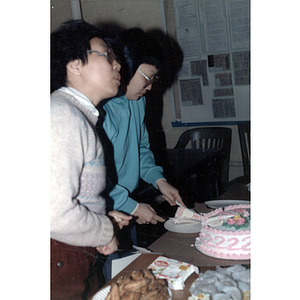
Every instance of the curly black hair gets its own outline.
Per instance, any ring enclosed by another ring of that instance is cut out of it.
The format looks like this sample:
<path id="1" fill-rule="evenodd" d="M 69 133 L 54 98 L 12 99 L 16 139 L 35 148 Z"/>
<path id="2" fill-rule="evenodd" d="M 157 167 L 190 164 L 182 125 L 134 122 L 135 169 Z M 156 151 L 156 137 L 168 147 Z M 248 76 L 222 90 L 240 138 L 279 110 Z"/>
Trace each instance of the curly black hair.
<path id="1" fill-rule="evenodd" d="M 85 64 L 87 60 L 87 50 L 90 50 L 90 40 L 95 37 L 106 39 L 96 27 L 82 20 L 70 20 L 61 24 L 60 27 L 51 33 L 51 54 L 50 52 L 51 60 L 51 93 L 57 89 L 66 85 L 67 74 L 66 67 L 69 62 L 76 59 L 80 59 Z"/>

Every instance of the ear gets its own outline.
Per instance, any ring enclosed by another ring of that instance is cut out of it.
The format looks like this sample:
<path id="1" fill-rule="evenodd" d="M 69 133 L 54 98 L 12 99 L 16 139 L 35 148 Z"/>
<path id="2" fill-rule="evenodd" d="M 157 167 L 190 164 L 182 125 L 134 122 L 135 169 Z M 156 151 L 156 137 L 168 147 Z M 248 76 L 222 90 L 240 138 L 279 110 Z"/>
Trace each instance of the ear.
<path id="1" fill-rule="evenodd" d="M 76 59 L 74 60 L 69 62 L 66 67 L 67 68 L 67 72 L 69 72 L 74 75 L 78 75 L 77 76 L 81 74 L 82 61 L 80 59 Z"/>

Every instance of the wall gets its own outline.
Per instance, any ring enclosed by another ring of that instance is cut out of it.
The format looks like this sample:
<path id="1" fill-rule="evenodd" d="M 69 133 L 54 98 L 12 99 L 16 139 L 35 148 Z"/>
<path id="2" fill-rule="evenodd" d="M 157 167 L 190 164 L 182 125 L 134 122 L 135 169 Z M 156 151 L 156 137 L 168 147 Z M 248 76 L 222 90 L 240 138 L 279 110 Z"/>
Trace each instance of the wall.
<path id="1" fill-rule="evenodd" d="M 96 26 L 100 26 L 106 24 L 118 25 L 125 28 L 134 27 L 139 27 L 146 31 L 157 30 L 163 30 L 163 27 L 161 14 L 160 1 L 155 0 L 147 1 L 139 1 L 135 0 L 127 1 L 114 1 L 102 0 L 100 1 L 81 1 L 82 14 L 84 20 Z M 182 132 L 190 128 L 186 127 L 182 128 L 173 128 L 170 121 L 172 121 L 169 94 L 168 90 L 163 94 L 162 106 L 163 104 L 161 123 L 163 132 L 156 130 L 157 135 L 163 134 L 165 138 L 165 146 L 168 148 L 173 148 Z M 227 126 L 232 128 L 232 145 L 230 163 L 230 171 L 229 178 L 230 180 L 236 177 L 243 175 L 242 161 L 238 133 L 237 126 Z M 51 0 L 51 31 L 58 27 L 60 23 L 71 18 L 70 2 L 65 0 Z"/>

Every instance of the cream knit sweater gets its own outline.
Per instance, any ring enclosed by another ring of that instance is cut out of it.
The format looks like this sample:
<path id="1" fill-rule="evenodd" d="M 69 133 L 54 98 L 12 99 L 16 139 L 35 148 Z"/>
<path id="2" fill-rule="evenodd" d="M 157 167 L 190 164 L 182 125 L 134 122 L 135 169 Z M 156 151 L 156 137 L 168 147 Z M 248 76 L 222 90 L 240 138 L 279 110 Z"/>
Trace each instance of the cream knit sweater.
<path id="1" fill-rule="evenodd" d="M 71 245 L 80 246 L 91 246 L 93 247 L 107 245 L 111 240 L 113 236 L 113 227 L 110 220 L 106 215 L 105 199 L 99 195 L 105 187 L 105 176 L 104 155 L 102 145 L 95 131 L 95 125 L 97 121 L 97 117 L 95 116 L 72 96 L 62 91 L 55 91 L 51 96 L 51 162 L 51 238 Z"/>

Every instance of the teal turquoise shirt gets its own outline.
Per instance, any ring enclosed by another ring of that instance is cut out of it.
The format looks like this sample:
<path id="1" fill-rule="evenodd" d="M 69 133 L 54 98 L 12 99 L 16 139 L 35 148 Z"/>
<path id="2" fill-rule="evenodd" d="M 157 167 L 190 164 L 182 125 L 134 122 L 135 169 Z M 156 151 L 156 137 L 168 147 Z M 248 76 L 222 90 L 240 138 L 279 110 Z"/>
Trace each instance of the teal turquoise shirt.
<path id="1" fill-rule="evenodd" d="M 103 128 L 107 136 L 113 147 L 113 154 L 117 177 L 113 180 L 115 185 L 109 193 L 114 202 L 114 210 L 123 211 L 130 214 L 136 209 L 137 205 L 136 201 L 129 197 L 129 194 L 137 188 L 140 178 L 156 187 L 157 179 L 164 179 L 163 174 L 163 169 L 155 164 L 154 156 L 150 148 L 148 133 L 144 122 L 146 101 L 145 97 L 142 97 L 138 100 L 128 100 L 124 94 L 111 99 L 103 106 L 106 113 L 103 124 Z M 107 165 L 107 169 L 113 166 Z"/>

